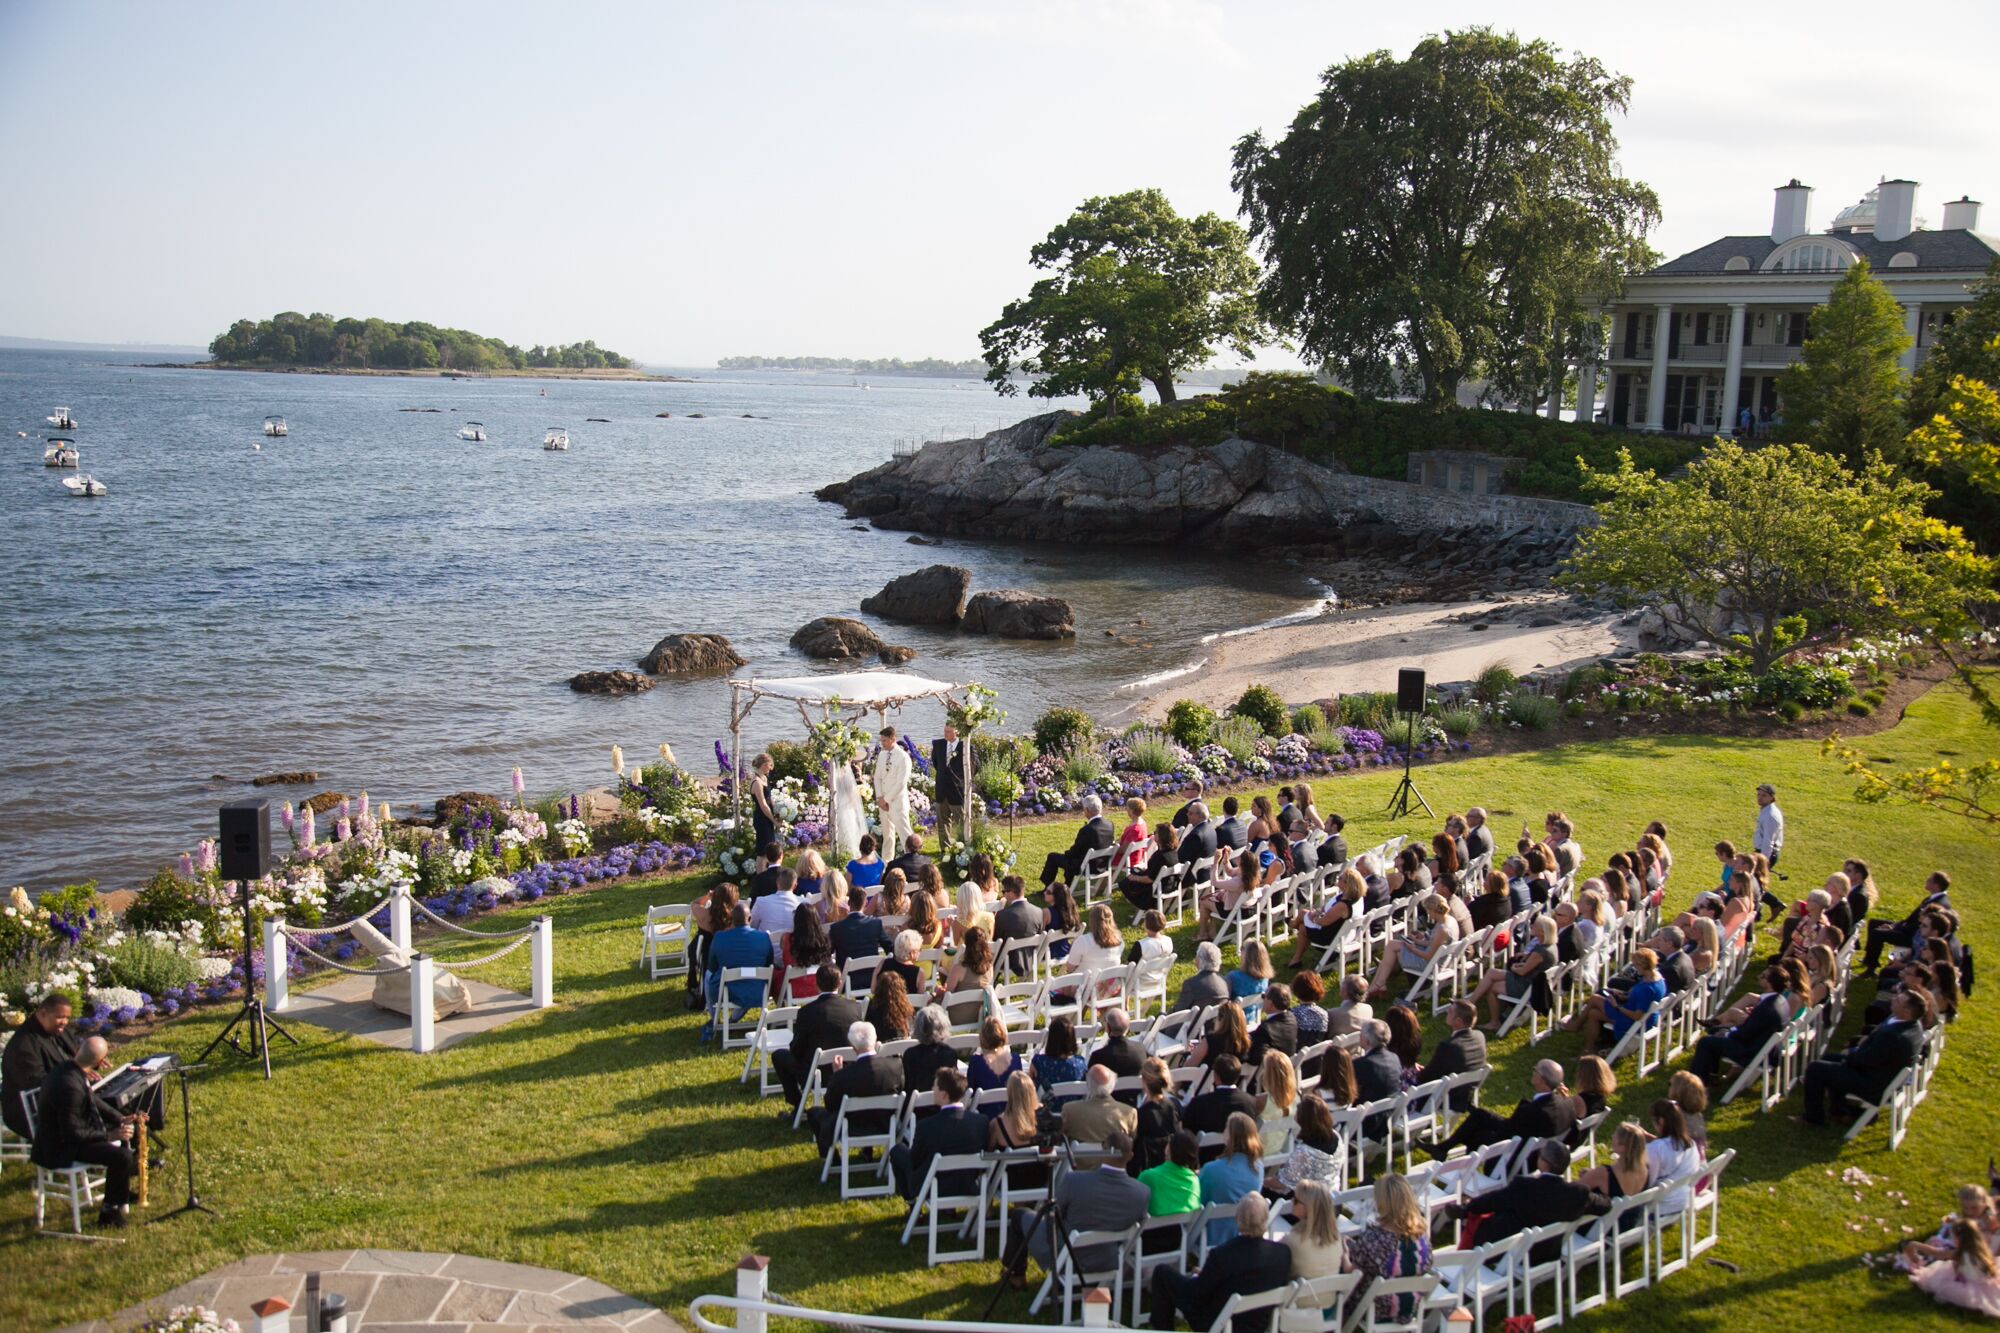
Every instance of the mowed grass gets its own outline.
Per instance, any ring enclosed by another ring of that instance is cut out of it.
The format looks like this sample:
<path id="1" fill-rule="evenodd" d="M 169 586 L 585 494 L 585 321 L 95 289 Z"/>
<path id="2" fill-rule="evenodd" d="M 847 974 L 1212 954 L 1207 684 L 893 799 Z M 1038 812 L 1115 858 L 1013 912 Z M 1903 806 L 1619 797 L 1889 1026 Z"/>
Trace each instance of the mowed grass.
<path id="1" fill-rule="evenodd" d="M 844 1203 L 819 1183 L 812 1146 L 737 1079 L 743 1062 L 700 1046 L 678 982 L 648 983 L 636 968 L 638 925 L 648 904 L 692 897 L 713 878 L 695 874 L 548 901 L 557 943 L 557 1007 L 444 1053 L 422 1058 L 296 1023 L 300 1046 L 279 1045 L 270 1083 L 244 1060 L 211 1061 L 193 1083 L 200 1192 L 223 1215 L 134 1228 L 123 1246 L 35 1240 L 26 1171 L 0 1176 L 0 1329 L 37 1329 L 113 1313 L 247 1253 L 369 1246 L 476 1254 L 586 1274 L 681 1315 L 695 1296 L 732 1289 L 731 1268 L 746 1251 L 770 1255 L 772 1289 L 804 1305 L 909 1316 L 977 1317 L 998 1272 L 993 1262 L 924 1269 L 921 1254 L 896 1244 L 902 1209 L 884 1201 Z M 1836 1131 L 1806 1131 L 1787 1122 L 1797 1101 L 1761 1117 L 1741 1102 L 1711 1114 L 1712 1144 L 1740 1150 L 1724 1192 L 1722 1241 L 1707 1262 L 1574 1325 L 1589 1328 L 1770 1330 L 1887 1322 L 1898 1328 L 1952 1327 L 1960 1321 L 1898 1281 L 1870 1278 L 1860 1258 L 1935 1225 L 1958 1182 L 1982 1179 L 1990 1150 L 1996 1019 L 1983 989 L 1951 1032 L 1942 1068 L 1901 1152 L 1888 1153 L 1881 1128 L 1844 1148 Z M 1992 903 L 1993 835 L 1964 821 L 1917 809 L 1857 805 L 1850 782 L 1807 741 L 1609 738 L 1596 745 L 1448 764 L 1416 774 L 1437 815 L 1482 803 L 1505 836 L 1559 808 L 1573 817 L 1592 867 L 1657 816 L 1669 824 L 1678 864 L 1668 904 L 1677 908 L 1712 881 L 1715 840 L 1748 841 L 1757 782 L 1776 782 L 1788 817 L 1786 897 L 1800 896 L 1849 855 L 1873 865 L 1891 911 L 1906 911 L 1930 869 L 1946 868 L 1978 954 L 2000 960 Z M 1939 688 L 1867 749 L 1901 764 L 1982 749 L 1990 740 L 1964 699 Z M 1397 831 L 1428 837 L 1433 821 L 1384 822 L 1394 774 L 1376 771 L 1319 784 L 1319 808 L 1345 814 L 1357 849 Z M 1519 1033 L 1496 1045 L 1487 1102 L 1511 1106 L 1537 1057 L 1573 1060 L 1578 1039 L 1560 1036 L 1532 1054 Z M 168 1025 L 131 1048 L 195 1056 L 224 1021 L 210 1015 Z M 1071 836 L 1066 822 L 1021 830 L 1024 871 Z M 1642 1118 L 1665 1075 L 1620 1090 L 1617 1112 Z M 154 1175 L 154 1210 L 172 1207 L 184 1189 L 177 1164 Z M 526 951 L 477 975 L 525 990 Z M 1876 1178 L 1858 1191 L 1837 1178 L 1851 1164 Z M 995 1317 L 1025 1319 L 1025 1300 L 1009 1295 Z M 1873 987 L 1859 982 L 1850 1012 L 1857 1019 Z M 179 1149 L 178 1107 L 168 1142 Z"/>

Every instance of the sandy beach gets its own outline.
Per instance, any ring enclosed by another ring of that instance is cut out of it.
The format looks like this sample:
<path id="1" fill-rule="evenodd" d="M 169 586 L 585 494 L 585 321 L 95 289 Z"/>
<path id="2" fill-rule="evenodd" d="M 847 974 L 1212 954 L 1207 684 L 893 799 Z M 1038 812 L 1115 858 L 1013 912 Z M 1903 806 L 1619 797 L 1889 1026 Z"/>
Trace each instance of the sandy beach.
<path id="1" fill-rule="evenodd" d="M 1219 638 L 1207 645 L 1209 659 L 1197 672 L 1162 682 L 1147 691 L 1133 712 L 1159 717 L 1174 700 L 1188 697 L 1217 708 L 1233 703 L 1252 682 L 1272 684 L 1288 700 L 1297 702 L 1357 692 L 1394 690 L 1398 667 L 1423 667 L 1432 686 L 1470 680 L 1491 663 L 1503 662 L 1519 674 L 1549 670 L 1567 670 L 1635 647 L 1630 629 L 1619 627 L 1611 614 L 1574 618 L 1573 603 L 1557 594 L 1544 594 L 1451 603 L 1410 603 L 1336 612 L 1311 620 Z"/>

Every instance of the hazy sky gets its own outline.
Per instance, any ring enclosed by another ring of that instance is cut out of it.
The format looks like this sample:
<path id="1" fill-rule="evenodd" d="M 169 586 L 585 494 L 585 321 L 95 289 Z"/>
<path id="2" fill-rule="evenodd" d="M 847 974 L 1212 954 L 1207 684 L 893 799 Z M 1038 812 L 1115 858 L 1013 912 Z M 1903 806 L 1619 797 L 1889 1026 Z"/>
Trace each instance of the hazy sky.
<path id="1" fill-rule="evenodd" d="M 1936 220 L 1943 200 L 1968 193 L 1989 203 L 1982 230 L 2000 233 L 2000 173 L 1990 79 L 2000 5 L 1982 0 L 1891 9 L 1870 5 L 1360 4 L 1137 0 L 952 3 L 119 4 L 0 0 L 0 174 L 11 202 L 0 214 L 0 333 L 75 340 L 203 343 L 235 318 L 291 310 L 432 320 L 527 343 L 587 338 L 656 363 L 701 365 L 727 353 L 975 356 L 977 330 L 1028 283 L 1027 248 L 1086 196 L 1158 185 L 1183 212 L 1236 209 L 1227 174 L 1230 145 L 1249 129 L 1280 132 L 1330 63 L 1383 46 L 1402 52 L 1425 33 L 1485 21 L 1593 54 L 1637 81 L 1632 112 L 1619 127 L 1626 169 L 1660 192 L 1666 219 L 1654 242 L 1667 253 L 1769 226 L 1772 187 L 1794 174 L 1815 187 L 1816 226 L 1885 175 L 1921 180 L 1918 211 Z"/>

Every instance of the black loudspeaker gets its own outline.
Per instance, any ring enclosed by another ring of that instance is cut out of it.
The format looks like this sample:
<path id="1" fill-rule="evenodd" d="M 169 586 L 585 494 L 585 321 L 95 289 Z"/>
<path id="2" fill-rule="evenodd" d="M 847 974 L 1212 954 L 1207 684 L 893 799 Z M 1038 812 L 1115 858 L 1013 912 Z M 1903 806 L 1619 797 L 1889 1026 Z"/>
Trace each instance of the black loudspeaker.
<path id="1" fill-rule="evenodd" d="M 219 874 L 223 880 L 252 881 L 263 878 L 270 873 L 271 838 L 268 814 L 269 802 L 264 799 L 245 799 L 220 806 L 219 853 Z"/>
<path id="2" fill-rule="evenodd" d="M 1426 678 L 1424 670 L 1417 668 L 1403 668 L 1398 671 L 1397 710 L 1403 713 L 1421 713 L 1425 706 Z"/>

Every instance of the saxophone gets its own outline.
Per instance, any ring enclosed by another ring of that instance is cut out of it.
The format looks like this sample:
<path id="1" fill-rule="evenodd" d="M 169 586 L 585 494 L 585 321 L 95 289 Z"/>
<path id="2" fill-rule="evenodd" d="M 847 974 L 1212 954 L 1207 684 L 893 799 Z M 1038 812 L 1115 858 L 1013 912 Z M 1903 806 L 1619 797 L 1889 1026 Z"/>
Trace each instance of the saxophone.
<path id="1" fill-rule="evenodd" d="M 149 1168 L 148 1121 L 142 1116 L 136 1123 L 135 1145 L 137 1156 L 137 1166 L 135 1199 L 137 1206 L 143 1209 L 148 1207 Z"/>

